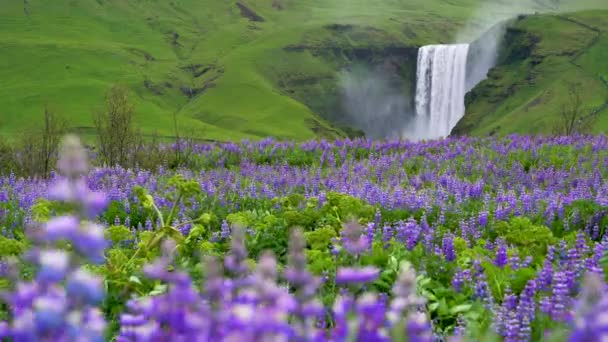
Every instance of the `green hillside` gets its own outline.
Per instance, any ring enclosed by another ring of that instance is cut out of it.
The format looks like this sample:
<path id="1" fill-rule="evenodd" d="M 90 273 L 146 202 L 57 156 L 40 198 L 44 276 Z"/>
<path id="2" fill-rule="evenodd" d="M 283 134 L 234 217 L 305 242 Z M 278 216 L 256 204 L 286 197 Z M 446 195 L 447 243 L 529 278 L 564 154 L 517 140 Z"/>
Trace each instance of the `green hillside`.
<path id="1" fill-rule="evenodd" d="M 554 16 L 542 15 L 530 16 L 515 22 L 508 32 L 500 65 L 491 72 L 490 77 L 479 85 L 467 96 L 467 113 L 454 130 L 454 134 L 474 134 L 481 135 L 490 133 L 503 134 L 514 132 L 532 134 L 551 133 L 555 125 L 560 119 L 561 108 L 568 105 L 568 83 L 575 83 L 581 97 L 585 113 L 598 117 L 594 127 L 595 133 L 608 132 L 608 11 L 587 11 Z"/>
<path id="2" fill-rule="evenodd" d="M 182 131 L 203 138 L 222 140 L 271 136 L 294 139 L 340 135 L 343 126 L 337 78 L 341 69 L 357 63 L 394 67 L 405 92 L 410 88 L 416 49 L 420 45 L 453 41 L 457 33 L 471 18 L 481 3 L 514 6 L 499 0 L 252 0 L 244 1 L 204 0 L 53 0 L 5 0 L 0 7 L 0 49 L 3 65 L 0 69 L 0 134 L 11 137 L 38 121 L 46 105 L 68 120 L 72 127 L 84 133 L 91 133 L 92 113 L 102 105 L 105 92 L 115 83 L 126 84 L 133 92 L 138 124 L 145 133 L 173 134 L 172 114 L 177 113 Z M 575 60 L 580 66 L 559 62 L 566 57 L 547 58 L 539 72 L 563 75 L 559 70 L 546 70 L 560 64 L 575 77 L 600 73 L 606 42 L 603 36 L 592 46 L 596 32 L 564 19 L 549 18 L 551 28 L 531 18 L 518 23 L 522 30 L 546 32 L 539 51 L 547 51 L 554 44 L 571 47 L 561 43 L 560 30 L 569 30 L 586 38 L 572 38 L 585 52 Z M 526 116 L 512 109 L 540 95 L 541 82 L 534 87 L 524 89 L 501 107 L 489 100 L 476 100 L 468 116 L 472 118 L 483 112 L 485 121 L 498 121 L 512 115 Z M 524 68 L 517 62 L 496 73 L 484 87 L 497 88 L 524 74 L 508 68 Z M 520 0 L 530 9 L 547 10 L 553 8 L 555 0 Z M 607 6 L 603 0 L 571 1 L 576 7 Z M 600 12 L 586 14 L 600 30 Z M 588 89 L 600 89 L 598 78 L 589 77 Z M 494 128 L 485 123 L 471 131 L 481 133 Z M 543 82 L 559 87 L 553 76 L 542 76 Z M 597 93 L 591 104 L 599 106 L 603 94 Z M 540 116 L 552 108 L 538 105 Z M 495 91 L 488 97 L 503 95 Z"/>

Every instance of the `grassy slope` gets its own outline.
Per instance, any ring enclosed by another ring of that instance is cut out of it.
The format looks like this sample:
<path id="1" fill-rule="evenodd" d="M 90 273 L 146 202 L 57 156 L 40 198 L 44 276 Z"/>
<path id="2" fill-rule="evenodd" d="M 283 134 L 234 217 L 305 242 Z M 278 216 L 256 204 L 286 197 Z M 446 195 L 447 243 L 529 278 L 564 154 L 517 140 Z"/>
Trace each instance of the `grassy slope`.
<path id="1" fill-rule="evenodd" d="M 77 2 L 61 0 L 55 1 L 30 0 L 26 16 L 22 1 L 10 0 L 0 8 L 0 51 L 10 67 L 0 68 L 0 133 L 13 134 L 39 120 L 45 104 L 67 118 L 73 127 L 80 127 L 85 133 L 91 129 L 91 113 L 101 105 L 104 92 L 115 82 L 127 84 L 135 94 L 138 124 L 147 132 L 155 131 L 162 135 L 172 135 L 172 113 L 178 112 L 182 129 L 206 138 L 226 140 L 271 135 L 286 138 L 309 138 L 314 136 L 311 125 L 327 127 L 309 108 L 278 91 L 272 70 L 281 69 L 297 69 L 309 74 L 332 72 L 326 65 L 305 54 L 294 57 L 283 51 L 282 47 L 299 40 L 304 32 L 335 21 L 337 12 L 342 19 L 351 20 L 364 13 L 382 22 L 395 5 L 376 6 L 378 13 L 368 13 L 362 1 L 334 1 L 330 7 L 323 1 L 288 2 L 285 11 L 273 10 L 270 1 L 256 1 L 253 7 L 267 20 L 263 23 L 253 23 L 242 17 L 234 3 L 216 0 L 153 1 L 81 0 Z M 181 86 L 202 88 L 209 82 L 215 83 L 201 95 L 189 99 L 177 89 Z M 213 70 L 197 78 L 182 68 L 192 64 L 213 65 Z M 144 80 L 149 80 L 154 92 L 144 87 Z M 173 43 L 173 32 L 179 33 L 177 44 Z"/>
<path id="2" fill-rule="evenodd" d="M 280 10 L 273 8 L 273 0 L 242 1 L 264 18 L 265 22 L 253 22 L 243 17 L 233 1 L 213 0 L 175 0 L 170 2 L 158 0 L 28 0 L 26 9 L 22 0 L 5 0 L 0 8 L 0 50 L 6 66 L 0 69 L 0 134 L 12 136 L 39 120 L 45 104 L 67 118 L 72 126 L 90 133 L 92 112 L 102 104 L 103 95 L 110 85 L 117 82 L 128 85 L 134 93 L 138 123 L 146 133 L 172 134 L 172 113 L 178 113 L 181 131 L 201 137 L 220 140 L 250 138 L 271 135 L 282 138 L 305 139 L 319 134 L 332 135 L 337 134 L 307 106 L 291 97 L 278 84 L 290 77 L 336 78 L 336 64 L 314 57 L 308 51 L 288 52 L 283 47 L 304 42 L 321 47 L 349 45 L 383 45 L 383 40 L 347 36 L 338 38 L 322 27 L 334 23 L 368 26 L 384 31 L 386 40 L 407 46 L 450 41 L 478 5 L 493 1 L 479 0 L 278 0 L 284 7 Z M 188 99 L 179 87 L 206 88 L 202 93 Z M 595 56 L 581 56 L 581 60 L 593 67 Z M 186 70 L 188 65 L 197 65 L 193 70 Z M 585 0 L 599 4 L 604 0 Z M 197 77 L 209 65 L 209 71 Z"/>
<path id="3" fill-rule="evenodd" d="M 560 109 L 568 99 L 566 82 L 577 82 L 587 112 L 602 109 L 598 114 L 598 121 L 594 128 L 596 132 L 608 132 L 608 81 L 608 49 L 608 11 L 586 11 L 552 16 L 542 15 L 528 17 L 514 24 L 517 36 L 511 46 L 517 50 L 525 46 L 531 46 L 531 52 L 527 58 L 506 62 L 494 70 L 489 78 L 474 90 L 465 117 L 456 128 L 455 132 L 481 135 L 493 132 L 500 134 L 507 134 L 511 132 L 526 133 L 550 133 L 559 117 Z"/>

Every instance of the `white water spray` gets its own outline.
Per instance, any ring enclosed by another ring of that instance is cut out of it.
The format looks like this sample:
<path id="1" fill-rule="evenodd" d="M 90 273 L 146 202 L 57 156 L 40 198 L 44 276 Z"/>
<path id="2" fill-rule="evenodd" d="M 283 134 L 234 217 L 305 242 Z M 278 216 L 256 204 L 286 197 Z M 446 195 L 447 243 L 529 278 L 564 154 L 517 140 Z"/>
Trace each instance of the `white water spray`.
<path id="1" fill-rule="evenodd" d="M 431 45 L 420 48 L 418 55 L 416 97 L 416 116 L 413 124 L 404 135 L 411 139 L 434 139 L 447 137 L 452 129 L 464 115 L 465 111 L 464 100 L 466 89 L 466 68 L 469 44 L 454 44 L 452 45 Z"/>

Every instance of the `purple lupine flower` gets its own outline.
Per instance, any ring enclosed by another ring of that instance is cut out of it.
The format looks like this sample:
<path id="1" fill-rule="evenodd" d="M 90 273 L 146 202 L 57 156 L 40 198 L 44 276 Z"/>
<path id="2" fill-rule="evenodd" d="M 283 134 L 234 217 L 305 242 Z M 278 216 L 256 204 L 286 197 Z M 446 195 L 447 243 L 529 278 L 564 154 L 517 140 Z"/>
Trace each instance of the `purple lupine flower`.
<path id="1" fill-rule="evenodd" d="M 231 246 L 230 253 L 226 256 L 224 261 L 226 269 L 236 275 L 243 276 L 248 272 L 249 268 L 245 262 L 247 255 L 247 250 L 245 244 L 244 229 L 240 227 L 236 226 L 233 229 L 231 240 Z"/>
<path id="2" fill-rule="evenodd" d="M 529 341 L 531 338 L 532 332 L 531 323 L 527 316 L 525 316 L 518 322 L 519 324 L 519 330 L 517 336 L 517 341 Z"/>
<path id="3" fill-rule="evenodd" d="M 76 249 L 92 261 L 96 263 L 101 263 L 104 259 L 104 251 L 108 244 L 104 236 L 104 228 L 100 225 L 88 222 L 84 224 L 73 239 L 73 244 Z"/>
<path id="4" fill-rule="evenodd" d="M 67 136 L 64 140 L 61 146 L 60 155 L 57 166 L 61 174 L 70 179 L 75 179 L 87 173 L 89 169 L 86 152 L 82 147 L 78 138 L 71 136 Z"/>
<path id="5" fill-rule="evenodd" d="M 463 286 L 465 282 L 465 278 L 464 271 L 457 269 L 457 270 L 454 275 L 452 281 L 452 286 L 456 292 L 461 292 Z"/>
<path id="6" fill-rule="evenodd" d="M 502 268 L 507 265 L 507 248 L 506 244 L 503 240 L 499 240 L 498 245 L 497 251 L 496 252 L 496 256 L 494 262 L 495 265 Z"/>
<path id="7" fill-rule="evenodd" d="M 569 342 L 581 341 L 586 342 L 601 340 L 608 337 L 608 325 L 606 321 L 606 313 L 608 309 L 608 297 L 605 295 L 606 291 L 606 286 L 601 276 L 591 273 L 585 276 L 582 294 L 576 305 L 576 312 L 573 329 L 568 339 Z"/>
<path id="8" fill-rule="evenodd" d="M 386 339 L 386 336 L 383 336 L 381 328 L 383 327 L 385 319 L 385 305 L 382 301 L 378 299 L 376 294 L 371 293 L 365 293 L 357 300 L 356 309 L 359 323 L 356 335 L 358 340 L 373 341 L 381 341 Z"/>
<path id="9" fill-rule="evenodd" d="M 294 229 L 291 233 L 288 264 L 284 275 L 287 280 L 294 289 L 294 296 L 296 300 L 296 306 L 293 311 L 295 319 L 294 328 L 298 337 L 311 337 L 311 333 L 315 333 L 312 327 L 314 321 L 312 318 L 319 316 L 323 310 L 322 306 L 313 298 L 321 281 L 310 274 L 306 268 L 307 264 L 304 252 L 305 242 L 302 232 L 298 229 Z"/>
<path id="10" fill-rule="evenodd" d="M 442 251 L 444 258 L 445 256 L 446 261 L 451 262 L 455 260 L 456 258 L 456 253 L 454 249 L 453 241 L 454 237 L 452 234 L 449 233 L 444 235 L 442 245 Z"/>
<path id="11" fill-rule="evenodd" d="M 567 280 L 566 273 L 558 271 L 554 274 L 553 281 L 552 293 L 551 302 L 551 309 L 550 313 L 553 320 L 558 321 L 566 321 L 570 319 L 569 309 L 570 305 L 569 305 Z"/>
<path id="12" fill-rule="evenodd" d="M 586 256 L 589 254 L 590 250 L 589 246 L 587 243 L 586 237 L 584 233 L 580 232 L 579 231 L 576 238 L 575 247 L 578 252 L 580 256 Z"/>
<path id="13" fill-rule="evenodd" d="M 348 222 L 343 228 L 341 233 L 341 237 L 342 247 L 350 254 L 354 256 L 360 255 L 366 251 L 370 245 L 364 227 L 356 222 Z"/>
<path id="14" fill-rule="evenodd" d="M 549 290 L 550 287 L 553 281 L 554 266 L 553 265 L 551 261 L 547 258 L 546 258 L 543 264 L 543 266 L 539 273 L 538 278 L 540 288 L 544 290 Z"/>
<path id="15" fill-rule="evenodd" d="M 375 215 L 374 218 L 374 226 L 379 228 L 382 221 L 382 216 L 380 210 L 381 209 L 376 209 Z"/>
<path id="16" fill-rule="evenodd" d="M 423 313 L 419 312 L 415 312 L 408 316 L 406 322 L 406 331 L 407 341 L 428 342 L 432 341 L 432 333 L 431 326 Z"/>
<path id="17" fill-rule="evenodd" d="M 36 280 L 42 283 L 52 283 L 59 282 L 65 278 L 70 266 L 70 257 L 66 252 L 59 250 L 44 250 L 39 253 L 39 258 L 38 262 L 40 266 Z"/>
<path id="18" fill-rule="evenodd" d="M 556 249 L 554 245 L 552 245 L 548 247 L 547 254 L 545 259 L 552 263 L 553 262 L 556 260 L 555 257 Z"/>
<path id="19" fill-rule="evenodd" d="M 5 337 L 18 341 L 32 341 L 49 339 L 58 340 L 73 340 L 77 337 L 92 341 L 100 341 L 104 339 L 105 322 L 98 309 L 93 306 L 104 298 L 104 292 L 100 278 L 87 272 L 72 259 L 69 254 L 59 249 L 52 249 L 50 245 L 61 240 L 70 242 L 78 252 L 93 262 L 103 258 L 103 250 L 106 244 L 101 230 L 101 238 L 95 237 L 92 251 L 80 248 L 82 243 L 92 241 L 91 236 L 98 234 L 87 229 L 91 223 L 84 220 L 92 218 L 99 209 L 99 203 L 104 201 L 86 202 L 90 190 L 81 178 L 88 170 L 86 155 L 78 139 L 69 135 L 63 140 L 58 167 L 65 179 L 59 180 L 52 189 L 52 198 L 68 202 L 79 209 L 76 215 L 53 218 L 45 224 L 41 230 L 35 231 L 32 239 L 35 244 L 28 254 L 38 256 L 34 259 L 40 268 L 36 276 L 37 283 L 18 282 L 15 292 L 6 296 L 11 312 L 12 321 L 3 325 L 0 333 Z M 60 285 L 65 280 L 66 286 Z M 90 209 L 90 205 L 97 206 Z"/>
<path id="20" fill-rule="evenodd" d="M 393 286 L 394 299 L 390 304 L 389 312 L 386 314 L 389 321 L 393 326 L 400 321 L 409 313 L 416 311 L 425 304 L 425 299 L 416 295 L 416 273 L 408 262 L 403 262 L 400 266 L 400 270 L 398 278 Z"/>
<path id="21" fill-rule="evenodd" d="M 523 268 L 529 268 L 533 261 L 533 257 L 531 256 L 527 256 L 521 264 L 522 269 Z"/>
<path id="22" fill-rule="evenodd" d="M 334 301 L 333 307 L 333 315 L 335 327 L 331 330 L 330 335 L 332 340 L 345 341 L 349 335 L 350 331 L 348 321 L 348 316 L 352 309 L 354 305 L 353 299 L 347 296 L 341 295 Z"/>
<path id="23" fill-rule="evenodd" d="M 362 284 L 372 282 L 378 278 L 379 274 L 379 270 L 374 267 L 369 266 L 361 268 L 354 268 L 344 267 L 338 268 L 335 280 L 337 284 Z"/>
<path id="24" fill-rule="evenodd" d="M 406 242 L 408 250 L 412 250 L 416 246 L 420 232 L 421 229 L 417 222 L 413 219 L 409 218 L 405 224 L 404 230 L 406 235 Z"/>
<path id="25" fill-rule="evenodd" d="M 522 265 L 520 261 L 520 259 L 517 253 L 518 252 L 513 252 L 512 256 L 509 258 L 508 263 L 511 267 L 514 270 L 518 270 Z"/>
<path id="26" fill-rule="evenodd" d="M 537 291 L 536 280 L 529 280 L 520 295 L 520 297 L 517 311 L 519 315 L 519 319 L 521 320 L 525 317 L 531 322 L 535 320 L 535 315 L 536 305 L 535 298 Z"/>
<path id="27" fill-rule="evenodd" d="M 521 322 L 517 318 L 517 313 L 513 310 L 508 310 L 506 316 L 507 317 L 503 317 L 504 321 L 504 332 L 503 334 L 505 342 L 514 342 L 519 341 L 520 327 Z"/>
<path id="28" fill-rule="evenodd" d="M 593 227 L 591 236 L 593 240 L 595 240 L 599 239 L 600 233 L 599 225 L 597 224 L 596 223 Z"/>
<path id="29" fill-rule="evenodd" d="M 371 250 L 374 237 L 375 233 L 376 225 L 375 223 L 368 223 L 366 232 L 366 236 L 368 243 L 367 249 L 370 250 Z"/>
<path id="30" fill-rule="evenodd" d="M 221 229 L 220 236 L 221 239 L 228 239 L 230 236 L 231 229 L 227 221 L 225 220 L 224 220 L 221 225 Z"/>
<path id="31" fill-rule="evenodd" d="M 474 293 L 473 298 L 478 299 L 485 303 L 487 307 L 491 307 L 493 300 L 491 292 L 488 284 L 484 277 L 479 277 L 479 278 L 475 284 L 474 289 Z"/>
<path id="32" fill-rule="evenodd" d="M 102 282 L 100 278 L 83 269 L 78 269 L 68 277 L 66 287 L 67 293 L 71 298 L 76 299 L 83 303 L 96 304 L 102 300 L 104 295 L 103 292 Z"/>
<path id="33" fill-rule="evenodd" d="M 70 216 L 61 216 L 50 219 L 44 226 L 46 241 L 53 242 L 61 240 L 68 240 L 73 238 L 77 233 L 78 228 L 80 223 L 76 217 Z"/>

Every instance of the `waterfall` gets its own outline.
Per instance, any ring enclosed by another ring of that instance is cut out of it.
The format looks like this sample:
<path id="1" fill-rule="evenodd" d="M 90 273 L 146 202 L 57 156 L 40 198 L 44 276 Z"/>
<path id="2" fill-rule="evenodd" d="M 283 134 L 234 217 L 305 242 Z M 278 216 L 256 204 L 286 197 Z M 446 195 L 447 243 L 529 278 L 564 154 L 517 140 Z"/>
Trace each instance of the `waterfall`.
<path id="1" fill-rule="evenodd" d="M 466 91 L 466 68 L 469 46 L 468 44 L 453 44 L 451 45 L 432 45 L 421 47 L 418 53 L 416 95 L 415 99 L 416 115 L 413 124 L 405 135 L 415 139 L 433 139 L 447 137 L 452 129 L 465 114 L 464 98 Z"/>

